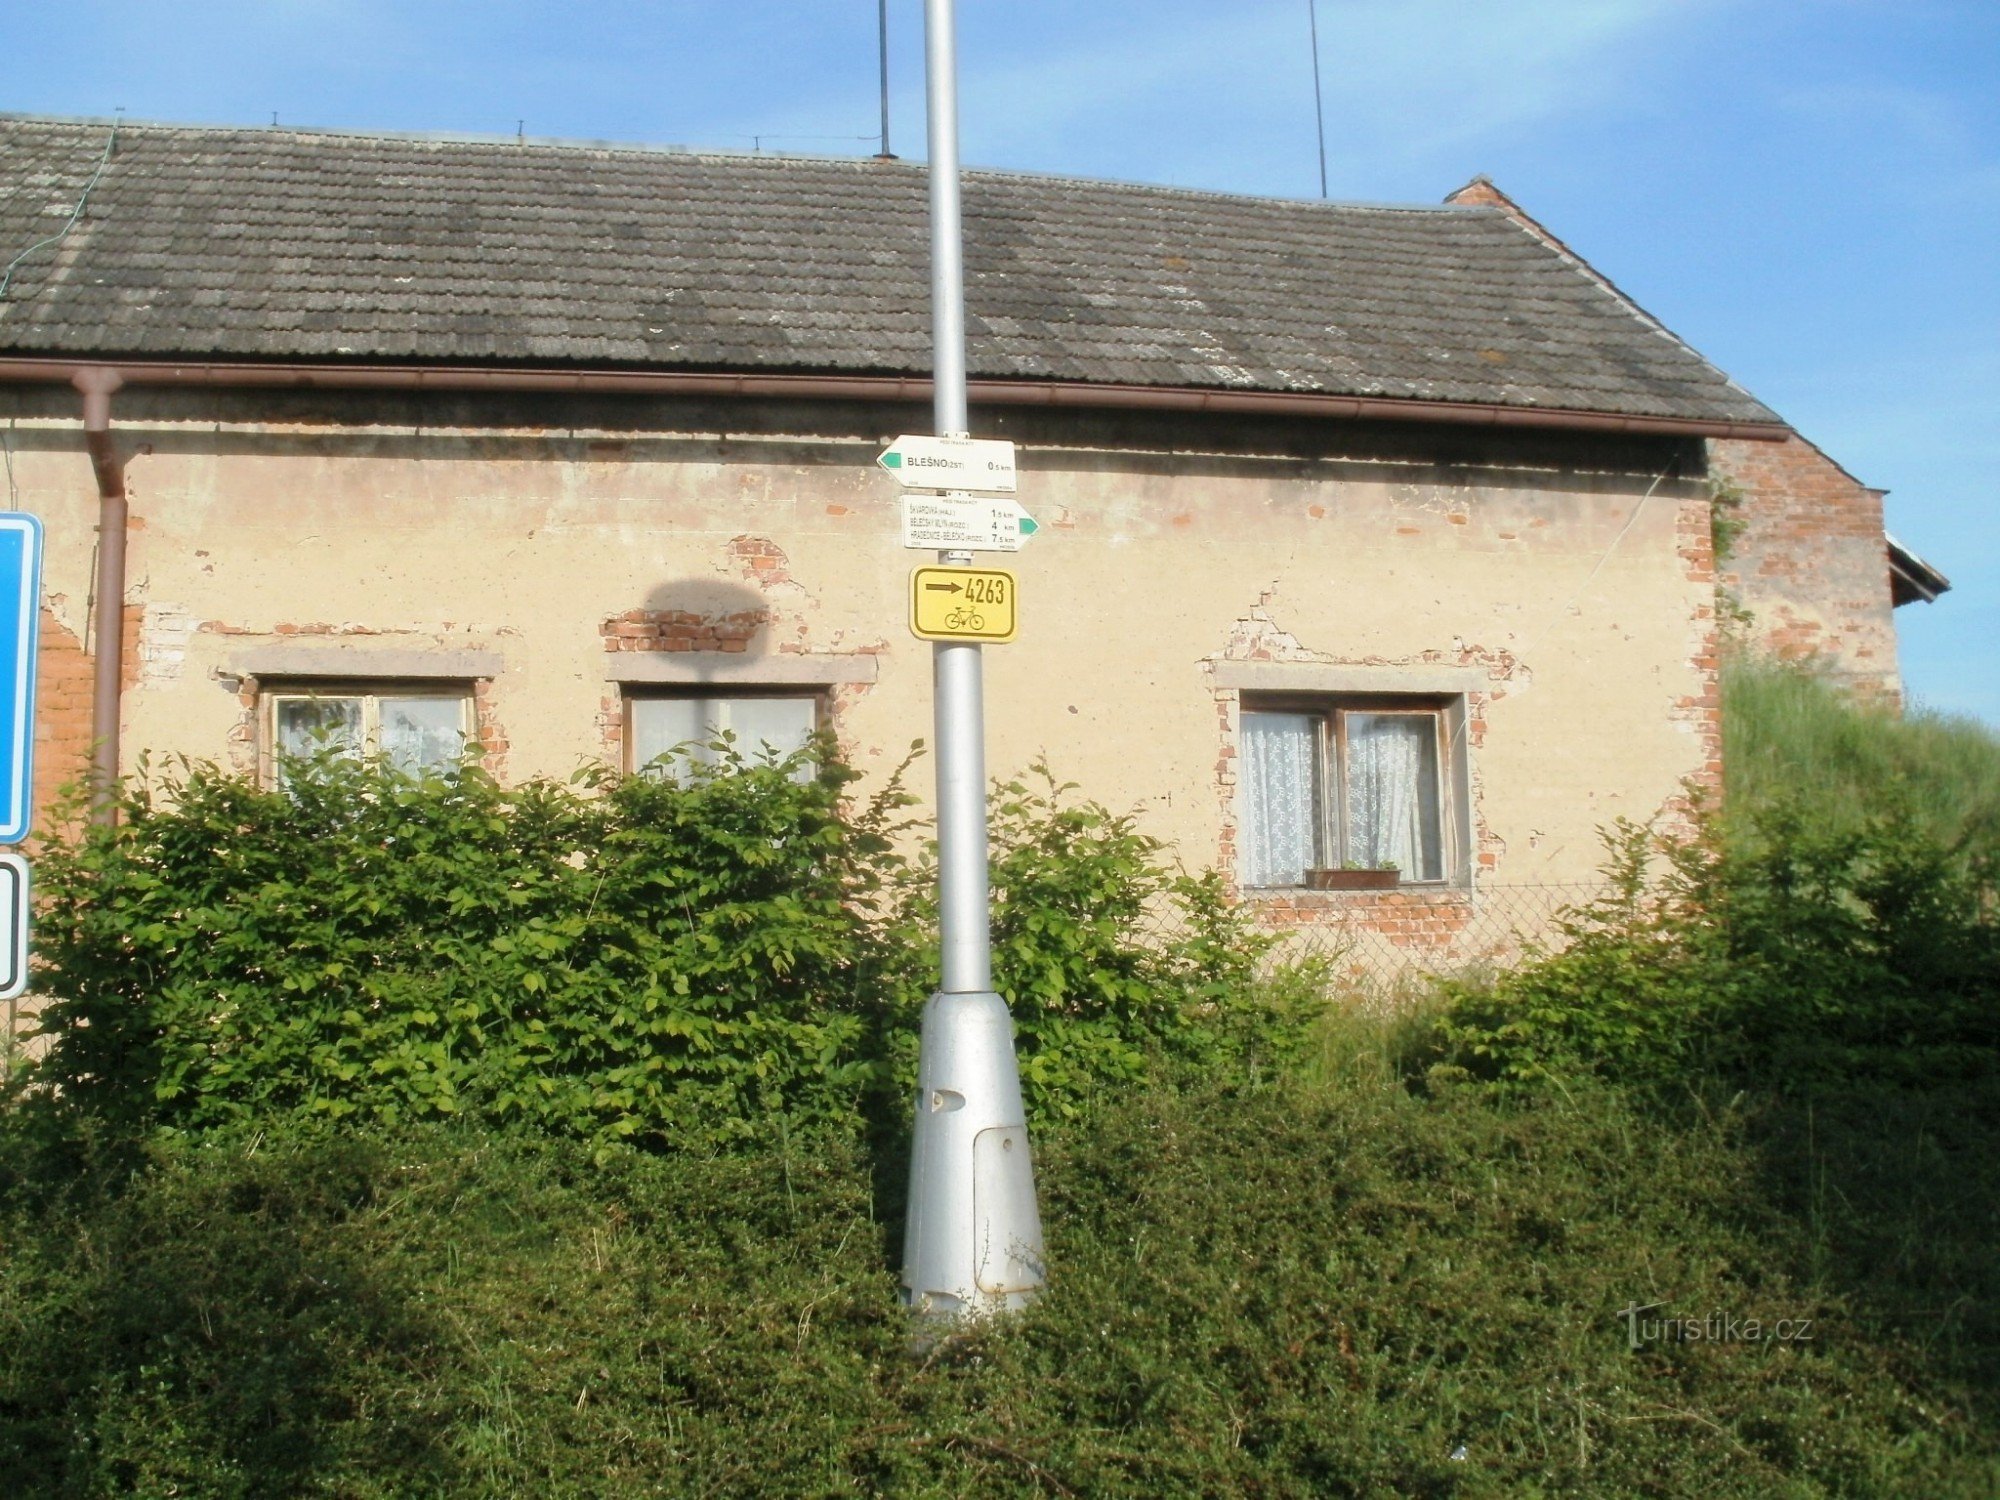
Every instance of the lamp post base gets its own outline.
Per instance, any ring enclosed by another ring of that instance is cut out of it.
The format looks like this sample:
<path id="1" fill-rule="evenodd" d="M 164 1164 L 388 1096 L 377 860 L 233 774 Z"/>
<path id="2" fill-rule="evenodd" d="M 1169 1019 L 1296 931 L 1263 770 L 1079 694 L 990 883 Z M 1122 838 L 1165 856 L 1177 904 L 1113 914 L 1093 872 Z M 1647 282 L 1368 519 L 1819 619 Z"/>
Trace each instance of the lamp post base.
<path id="1" fill-rule="evenodd" d="M 903 1273 L 905 1303 L 916 1313 L 941 1320 L 956 1320 L 1022 1308 L 1046 1280 L 1041 1229 L 1010 1018 L 1001 996 L 989 992 L 933 994 L 923 1017 Z"/>

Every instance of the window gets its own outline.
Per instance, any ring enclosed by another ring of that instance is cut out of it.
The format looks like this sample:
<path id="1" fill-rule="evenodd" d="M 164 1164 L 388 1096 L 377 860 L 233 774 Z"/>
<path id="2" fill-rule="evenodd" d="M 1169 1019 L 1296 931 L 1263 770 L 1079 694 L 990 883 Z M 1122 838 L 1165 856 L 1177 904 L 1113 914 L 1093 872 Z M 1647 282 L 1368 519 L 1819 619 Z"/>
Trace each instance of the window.
<path id="1" fill-rule="evenodd" d="M 1241 717 L 1239 776 L 1242 830 L 1241 877 L 1245 887 L 1296 887 L 1306 883 L 1305 871 L 1315 868 L 1398 868 L 1404 882 L 1440 883 L 1456 878 L 1462 868 L 1463 785 L 1453 766 L 1453 727 L 1461 717 L 1456 704 L 1440 699 L 1382 697 L 1343 699 L 1260 699 L 1246 701 Z"/>
<path id="2" fill-rule="evenodd" d="M 775 691 L 717 696 L 675 695 L 629 697 L 627 717 L 628 770 L 656 767 L 670 772 L 675 763 L 713 764 L 719 756 L 714 744 L 726 734 L 733 735 L 736 752 L 752 763 L 767 754 L 783 757 L 807 745 L 818 726 L 821 700 L 819 694 Z M 797 774 L 799 780 L 810 779 L 810 771 L 802 767 Z"/>
<path id="3" fill-rule="evenodd" d="M 427 683 L 407 688 L 390 685 L 347 685 L 268 689 L 264 692 L 266 743 L 271 753 L 267 770 L 274 781 L 282 782 L 285 760 L 334 750 L 355 756 L 380 756 L 396 769 L 412 775 L 449 769 L 459 763 L 472 729 L 471 696 L 465 689 Z"/>

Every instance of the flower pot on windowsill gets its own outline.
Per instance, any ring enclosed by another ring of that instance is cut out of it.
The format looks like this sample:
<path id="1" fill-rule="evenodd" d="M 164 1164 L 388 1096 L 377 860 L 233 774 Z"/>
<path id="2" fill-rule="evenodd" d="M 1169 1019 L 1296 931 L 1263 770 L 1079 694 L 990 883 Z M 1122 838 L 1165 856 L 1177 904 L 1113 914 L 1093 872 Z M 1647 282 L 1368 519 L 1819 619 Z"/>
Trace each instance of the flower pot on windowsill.
<path id="1" fill-rule="evenodd" d="M 1370 868 L 1352 869 L 1325 868 L 1305 870 L 1306 889 L 1328 891 L 1378 890 L 1395 889 L 1400 885 L 1400 870 L 1393 868 Z"/>

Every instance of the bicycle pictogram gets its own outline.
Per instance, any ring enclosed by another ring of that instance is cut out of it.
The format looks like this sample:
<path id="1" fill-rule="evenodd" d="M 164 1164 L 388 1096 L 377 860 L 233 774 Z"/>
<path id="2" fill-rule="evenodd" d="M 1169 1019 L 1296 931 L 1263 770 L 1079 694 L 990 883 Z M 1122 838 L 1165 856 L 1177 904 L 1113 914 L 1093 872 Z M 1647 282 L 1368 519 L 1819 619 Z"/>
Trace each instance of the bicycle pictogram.
<path id="1" fill-rule="evenodd" d="M 977 631 L 985 628 L 985 617 L 976 610 L 961 607 L 947 615 L 944 623 L 945 629 Z"/>

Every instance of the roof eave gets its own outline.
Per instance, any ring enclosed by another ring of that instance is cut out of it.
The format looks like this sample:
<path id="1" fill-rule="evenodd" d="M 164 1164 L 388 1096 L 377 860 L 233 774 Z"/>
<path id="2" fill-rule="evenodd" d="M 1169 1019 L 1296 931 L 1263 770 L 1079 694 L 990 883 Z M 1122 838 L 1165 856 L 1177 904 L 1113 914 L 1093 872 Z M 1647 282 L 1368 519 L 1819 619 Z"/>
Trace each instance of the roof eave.
<path id="1" fill-rule="evenodd" d="M 348 390 L 412 390 L 716 396 L 928 403 L 933 395 L 929 377 L 892 375 L 802 374 L 599 368 L 580 369 L 361 363 L 179 361 L 0 356 L 0 383 L 71 384 L 88 371 L 113 373 L 123 385 Z M 980 378 L 968 382 L 972 404 L 1192 412 L 1426 422 L 1462 425 L 1781 441 L 1792 433 L 1783 422 L 1668 416 L 1330 393 Z"/>
<path id="2" fill-rule="evenodd" d="M 1933 602 L 1952 587 L 1950 580 L 1935 567 L 1907 548 L 1892 535 L 1884 533 L 1890 572 L 1892 607 L 1914 602 Z"/>

